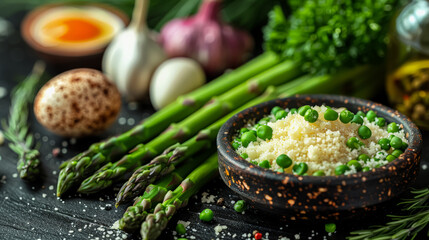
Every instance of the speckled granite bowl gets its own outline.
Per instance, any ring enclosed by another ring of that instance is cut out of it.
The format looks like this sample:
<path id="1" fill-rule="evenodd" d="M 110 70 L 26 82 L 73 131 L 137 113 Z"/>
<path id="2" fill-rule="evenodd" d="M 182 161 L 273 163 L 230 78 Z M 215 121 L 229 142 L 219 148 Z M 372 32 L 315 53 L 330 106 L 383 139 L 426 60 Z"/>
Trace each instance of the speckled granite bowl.
<path id="1" fill-rule="evenodd" d="M 393 198 L 408 188 L 416 179 L 419 168 L 422 137 L 420 132 L 416 125 L 405 116 L 394 110 L 380 104 L 357 98 L 333 95 L 298 95 L 293 97 L 270 101 L 244 110 L 231 118 L 220 129 L 217 139 L 219 158 L 219 168 L 222 179 L 230 188 L 257 208 L 277 214 L 283 215 L 284 218 L 294 220 L 305 220 L 309 219 L 318 220 L 336 220 L 375 210 L 381 203 Z M 361 110 L 365 112 L 372 110 L 376 112 L 378 116 L 385 118 L 388 123 L 394 121 L 402 125 L 409 141 L 408 149 L 397 159 L 386 165 L 368 172 L 361 172 L 351 175 L 316 177 L 318 176 L 296 176 L 291 174 L 279 173 L 253 165 L 240 157 L 231 146 L 232 137 L 243 127 L 247 119 L 254 119 L 258 120 L 269 113 L 273 106 L 278 106 L 291 108 L 306 105 L 321 105 L 323 104 L 335 107 L 345 107 L 354 112 Z"/>

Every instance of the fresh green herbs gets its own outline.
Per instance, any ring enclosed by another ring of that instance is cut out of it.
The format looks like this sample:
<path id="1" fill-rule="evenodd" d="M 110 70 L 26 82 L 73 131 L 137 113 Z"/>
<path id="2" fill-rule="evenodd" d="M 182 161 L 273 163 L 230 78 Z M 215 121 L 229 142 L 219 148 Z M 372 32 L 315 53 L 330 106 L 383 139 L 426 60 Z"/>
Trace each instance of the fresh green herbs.
<path id="1" fill-rule="evenodd" d="M 390 20 L 403 1 L 400 0 L 356 1 L 346 0 L 309 0 L 293 3 L 293 13 L 286 19 L 280 7 L 276 7 L 269 15 L 270 21 L 264 32 L 266 41 L 265 48 L 287 58 L 291 58 L 302 63 L 303 69 L 315 73 L 329 73 L 336 72 L 339 68 L 348 67 L 369 63 L 378 63 L 385 55 L 387 41 L 386 37 Z"/>
<path id="2" fill-rule="evenodd" d="M 36 62 L 30 75 L 14 88 L 11 94 L 11 101 L 10 112 L 8 120 L 3 119 L 2 124 L 5 138 L 10 142 L 9 146 L 13 151 L 19 155 L 17 166 L 17 170 L 21 179 L 32 180 L 36 178 L 40 171 L 39 167 L 40 163 L 39 156 L 39 150 L 33 149 L 34 141 L 33 137 L 29 130 L 28 120 L 29 112 L 29 104 L 32 102 L 41 81 L 40 81 L 45 69 L 45 64 L 42 62 Z"/>
<path id="3" fill-rule="evenodd" d="M 390 221 L 381 226 L 373 226 L 368 229 L 351 232 L 351 236 L 346 239 L 353 240 L 388 239 L 395 239 L 400 240 L 411 239 L 415 239 L 419 233 L 423 236 L 428 233 L 429 213 L 429 188 L 425 188 L 423 189 L 410 191 L 415 196 L 410 199 L 406 199 L 400 202 L 399 205 L 404 205 L 404 215 L 388 215 Z"/>

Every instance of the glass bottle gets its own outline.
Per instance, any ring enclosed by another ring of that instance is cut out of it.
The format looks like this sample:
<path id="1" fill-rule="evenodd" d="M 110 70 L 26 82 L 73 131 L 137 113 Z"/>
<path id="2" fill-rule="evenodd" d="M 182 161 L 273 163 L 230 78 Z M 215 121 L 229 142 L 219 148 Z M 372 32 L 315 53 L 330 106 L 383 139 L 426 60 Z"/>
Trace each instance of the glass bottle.
<path id="1" fill-rule="evenodd" d="M 425 0 L 415 0 L 405 6 L 397 16 L 392 27 L 387 59 L 387 93 L 391 104 L 398 110 L 411 118 L 420 128 L 429 130 L 429 1 Z"/>

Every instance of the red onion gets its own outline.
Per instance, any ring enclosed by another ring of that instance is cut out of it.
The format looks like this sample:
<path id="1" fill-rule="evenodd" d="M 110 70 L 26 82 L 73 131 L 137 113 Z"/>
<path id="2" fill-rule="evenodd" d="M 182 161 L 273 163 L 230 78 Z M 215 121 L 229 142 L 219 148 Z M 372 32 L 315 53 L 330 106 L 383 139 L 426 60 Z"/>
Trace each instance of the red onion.
<path id="1" fill-rule="evenodd" d="M 192 58 L 200 63 L 208 74 L 215 75 L 221 73 L 228 68 L 234 68 L 242 64 L 246 59 L 253 47 L 253 41 L 250 35 L 243 31 L 234 28 L 222 22 L 220 18 L 221 0 L 204 0 L 198 13 L 194 16 L 182 19 L 175 19 L 166 24 L 161 31 L 160 39 L 165 51 L 169 57 L 188 57 Z"/>

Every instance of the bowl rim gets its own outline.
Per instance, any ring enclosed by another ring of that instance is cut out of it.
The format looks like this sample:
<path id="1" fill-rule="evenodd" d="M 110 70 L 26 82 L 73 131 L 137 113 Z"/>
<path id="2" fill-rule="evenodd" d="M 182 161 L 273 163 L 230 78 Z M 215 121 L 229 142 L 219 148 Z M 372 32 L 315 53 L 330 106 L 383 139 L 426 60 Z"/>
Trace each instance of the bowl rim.
<path id="1" fill-rule="evenodd" d="M 299 181 L 304 184 L 313 184 L 329 182 L 333 184 L 352 184 L 359 179 L 366 181 L 371 181 L 382 178 L 388 173 L 390 168 L 394 168 L 408 159 L 414 159 L 413 153 L 420 153 L 422 146 L 422 136 L 417 126 L 406 116 L 398 111 L 379 103 L 355 97 L 327 94 L 306 94 L 304 95 L 299 94 L 288 97 L 275 99 L 267 101 L 243 110 L 233 116 L 222 125 L 217 137 L 218 153 L 225 156 L 225 161 L 229 162 L 235 167 L 242 169 L 246 169 L 247 172 L 253 175 L 261 175 L 261 172 L 265 178 L 269 178 L 275 181 Z M 359 172 L 347 175 L 331 176 L 302 176 L 289 173 L 282 173 L 260 167 L 250 163 L 237 154 L 237 152 L 233 149 L 230 141 L 228 141 L 228 134 L 233 125 L 237 116 L 247 116 L 246 112 L 253 108 L 259 109 L 273 104 L 279 101 L 285 101 L 286 99 L 310 101 L 312 99 L 317 99 L 335 102 L 351 101 L 363 103 L 359 106 L 369 108 L 379 107 L 381 111 L 391 115 L 392 118 L 397 118 L 395 122 L 402 124 L 406 135 L 408 134 L 408 139 L 409 144 L 406 150 L 401 156 L 390 162 L 378 168 L 374 168 L 366 172 Z"/>
<path id="2" fill-rule="evenodd" d="M 21 35 L 25 42 L 32 48 L 37 51 L 42 53 L 47 54 L 54 56 L 71 57 L 83 57 L 95 55 L 102 53 L 105 50 L 109 43 L 100 45 L 96 47 L 89 49 L 81 50 L 77 49 L 73 49 L 73 51 L 66 50 L 59 48 L 49 48 L 42 45 L 35 40 L 30 32 L 30 28 L 32 27 L 33 21 L 45 12 L 51 9 L 56 7 L 67 6 L 88 6 L 97 7 L 113 14 L 119 18 L 123 23 L 125 28 L 129 24 L 130 20 L 128 16 L 121 10 L 115 7 L 108 4 L 102 3 L 78 3 L 67 2 L 63 3 L 51 3 L 42 5 L 28 12 L 25 16 L 21 23 L 20 28 Z"/>

